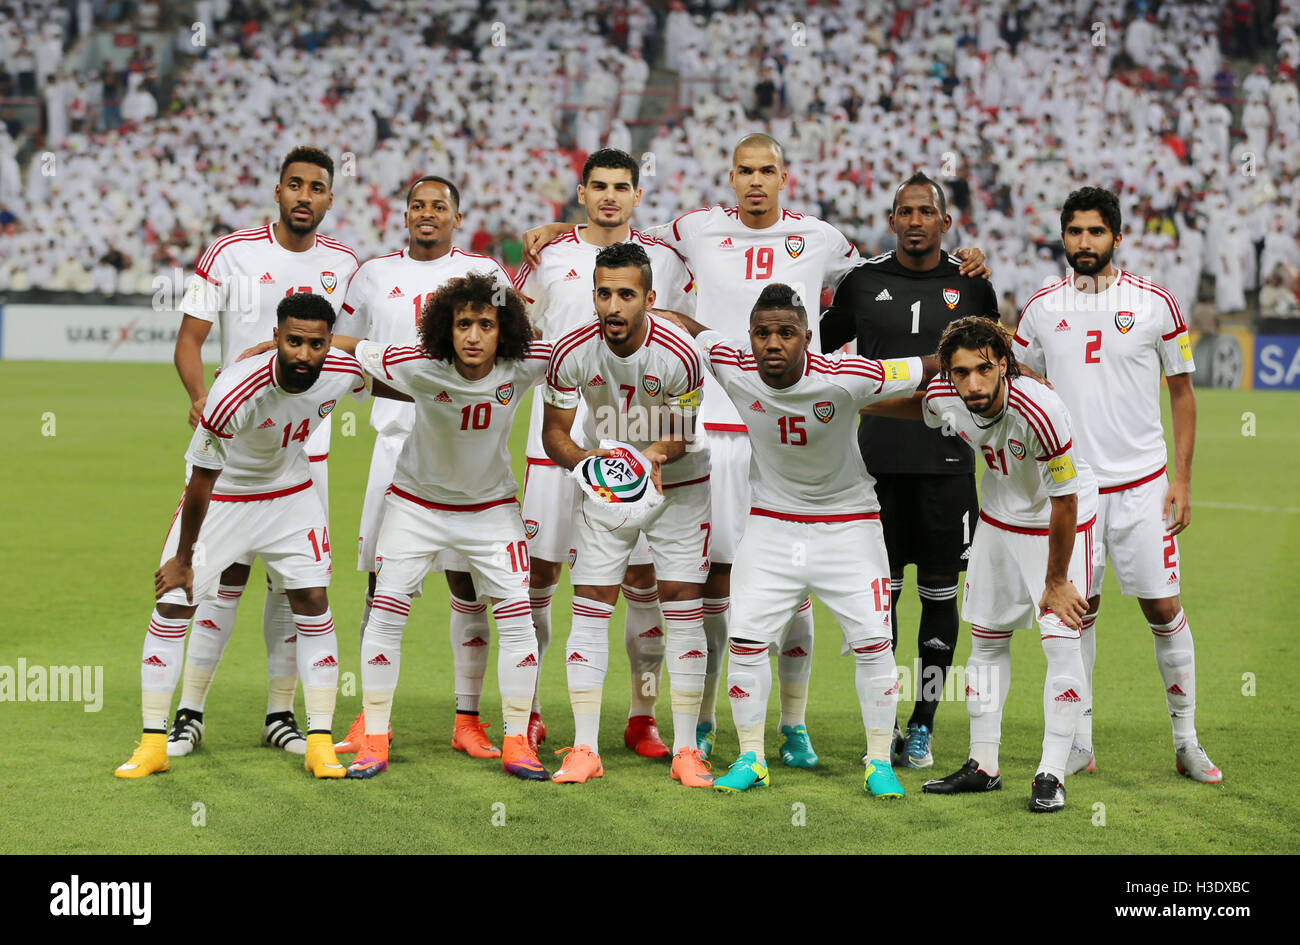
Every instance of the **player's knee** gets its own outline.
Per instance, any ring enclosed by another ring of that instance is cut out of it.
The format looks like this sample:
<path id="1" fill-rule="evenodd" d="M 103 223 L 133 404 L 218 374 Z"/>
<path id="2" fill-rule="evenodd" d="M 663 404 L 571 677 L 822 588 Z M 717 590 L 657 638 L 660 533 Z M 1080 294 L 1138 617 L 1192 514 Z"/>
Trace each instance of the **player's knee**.
<path id="1" fill-rule="evenodd" d="M 708 576 L 703 587 L 703 596 L 711 598 L 725 598 L 730 596 L 730 586 L 731 564 L 713 563 Z"/>
<path id="2" fill-rule="evenodd" d="M 1088 615 L 1091 616 L 1097 614 L 1099 610 L 1102 596 L 1098 595 L 1088 599 Z"/>
<path id="3" fill-rule="evenodd" d="M 167 603 L 158 603 L 156 606 L 157 613 L 163 618 L 171 620 L 189 619 L 194 614 L 196 607 L 192 606 Z"/>
<path id="4" fill-rule="evenodd" d="M 640 564 L 638 565 L 629 565 L 625 573 L 624 580 L 625 585 L 640 589 L 652 589 L 656 583 L 656 578 L 653 564 Z"/>
<path id="5" fill-rule="evenodd" d="M 231 565 L 222 572 L 220 578 L 220 583 L 224 585 L 243 587 L 247 583 L 251 569 L 249 565 L 236 563 Z"/>
<path id="6" fill-rule="evenodd" d="M 465 601 L 473 601 L 477 599 L 477 593 L 470 574 L 457 571 L 447 571 L 445 575 L 448 587 L 452 594 L 459 599 Z"/>
<path id="7" fill-rule="evenodd" d="M 688 601 L 699 599 L 703 596 L 702 585 L 698 584 L 679 581 L 660 581 L 658 585 L 659 591 L 659 596 L 661 603 Z"/>
<path id="8" fill-rule="evenodd" d="M 541 588 L 550 587 L 558 583 L 560 567 L 558 563 L 546 561 L 541 559 L 533 558 L 530 562 L 530 585 L 534 588 Z"/>
<path id="9" fill-rule="evenodd" d="M 1140 600 L 1140 605 L 1148 624 L 1166 625 L 1172 622 L 1178 615 L 1182 609 L 1179 595 L 1174 597 L 1150 600 Z"/>
<path id="10" fill-rule="evenodd" d="M 285 592 L 294 613 L 300 616 L 318 616 L 325 613 L 329 608 L 327 590 L 323 587 L 289 589 Z"/>

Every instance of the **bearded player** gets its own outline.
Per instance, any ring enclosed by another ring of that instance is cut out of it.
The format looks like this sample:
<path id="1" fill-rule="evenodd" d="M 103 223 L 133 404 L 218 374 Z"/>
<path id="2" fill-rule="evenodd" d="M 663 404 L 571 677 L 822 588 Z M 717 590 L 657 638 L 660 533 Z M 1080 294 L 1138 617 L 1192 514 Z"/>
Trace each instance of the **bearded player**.
<path id="1" fill-rule="evenodd" d="M 515 281 L 543 338 L 553 340 L 593 318 L 591 287 L 596 256 L 602 248 L 624 241 L 640 245 L 650 260 L 659 308 L 688 314 L 694 311 L 693 275 L 677 251 L 631 227 L 631 214 L 642 198 L 638 163 L 622 151 L 607 148 L 591 153 L 584 165 L 577 197 L 586 209 L 587 220 L 539 249 L 537 266 L 523 265 Z M 543 399 L 535 397 L 527 447 L 528 466 L 523 511 L 531 558 L 531 597 L 541 659 L 551 636 L 551 603 L 561 564 L 573 546 L 572 532 L 577 496 L 573 479 L 548 458 L 542 445 Z M 620 589 L 626 603 L 624 638 L 630 666 L 631 696 L 624 743 L 643 757 L 665 757 L 670 753 L 659 734 L 654 713 L 663 661 L 664 631 L 650 551 L 643 538 L 634 549 Z M 534 701 L 530 731 L 544 739 L 539 692 Z M 572 435 L 580 439 L 586 411 L 580 401 Z"/>
<path id="2" fill-rule="evenodd" d="M 333 160 L 323 151 L 310 147 L 296 147 L 285 156 L 274 193 L 280 216 L 276 222 L 233 232 L 215 241 L 200 258 L 182 303 L 183 316 L 175 347 L 175 366 L 192 402 L 189 414 L 190 427 L 197 426 L 207 399 L 201 348 L 214 323 L 220 325 L 222 370 L 229 370 L 243 351 L 272 338 L 278 302 L 293 293 L 314 292 L 327 299 L 337 312 L 358 259 L 349 247 L 316 231 L 333 203 Z M 169 755 L 186 755 L 204 741 L 204 706 L 217 668 L 236 621 L 237 610 L 252 563 L 251 559 L 231 562 L 210 599 L 200 599 L 186 657 L 181 697 L 168 744 Z M 294 650 L 295 622 L 286 594 L 269 591 L 263 613 L 263 630 L 267 648 L 268 700 L 262 743 L 302 755 L 307 745 L 292 713 L 297 679 Z M 328 520 L 328 458 L 331 423 L 328 417 L 313 427 L 313 439 L 307 446 L 312 480 Z"/>
<path id="3" fill-rule="evenodd" d="M 737 343 L 688 319 L 682 320 L 708 358 L 709 368 L 733 403 L 748 412 L 748 435 L 753 449 L 750 476 L 752 506 L 732 571 L 737 592 L 729 633 L 729 696 L 740 742 L 740 755 L 714 789 L 736 793 L 770 783 L 764 745 L 766 711 L 771 688 L 770 648 L 810 593 L 816 593 L 840 622 L 847 648 L 854 653 L 856 689 L 867 739 L 865 790 L 874 797 L 902 798 L 905 792 L 892 769 L 890 751 L 899 686 L 891 644 L 888 560 L 873 482 L 853 441 L 858 411 L 869 403 L 914 391 L 936 368 L 934 357 L 926 367 L 919 357 L 885 362 L 847 355 L 825 356 L 808 351 L 812 336 L 805 306 L 791 287 L 774 282 L 763 289 L 751 312 L 748 340 Z"/>
<path id="4" fill-rule="evenodd" d="M 1190 522 L 1190 481 L 1195 435 L 1196 407 L 1191 375 L 1195 370 L 1187 327 L 1174 296 L 1164 288 L 1114 265 L 1112 259 L 1122 240 L 1120 206 L 1114 193 L 1090 186 L 1069 194 L 1061 213 L 1062 241 L 1073 273 L 1029 298 L 1014 336 L 1017 354 L 1031 367 L 1046 374 L 1071 411 L 1080 445 L 1096 469 L 1101 494 L 1094 562 L 1094 591 L 1083 626 L 1084 663 L 1088 676 L 1084 707 L 1071 758 L 1071 772 L 1095 769 L 1092 739 L 1092 675 L 1096 652 L 1095 622 L 1100 605 L 1101 580 L 1108 555 L 1124 595 L 1135 597 L 1153 635 L 1154 651 L 1172 724 L 1176 771 L 1199 782 L 1220 783 L 1223 775 L 1199 744 L 1195 727 L 1195 652 L 1191 631 L 1181 603 L 1178 536 Z M 1175 448 L 1173 480 L 1167 478 L 1167 455 L 1160 406 L 1160 378 L 1162 370 L 1168 386 Z"/>

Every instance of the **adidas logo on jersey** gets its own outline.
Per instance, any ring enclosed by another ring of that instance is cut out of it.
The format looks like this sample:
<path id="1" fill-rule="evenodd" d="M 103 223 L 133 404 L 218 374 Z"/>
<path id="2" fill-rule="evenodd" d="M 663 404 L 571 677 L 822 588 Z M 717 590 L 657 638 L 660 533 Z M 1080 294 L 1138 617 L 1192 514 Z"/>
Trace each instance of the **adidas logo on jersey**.
<path id="1" fill-rule="evenodd" d="M 600 386 L 604 386 L 606 383 L 601 375 L 597 374 L 594 378 L 589 381 L 587 386 L 591 387 Z"/>
<path id="2" fill-rule="evenodd" d="M 576 651 L 570 654 L 565 663 L 584 663 L 589 662 L 589 660 Z"/>
<path id="3" fill-rule="evenodd" d="M 737 685 L 733 685 L 728 692 L 728 697 L 734 699 L 749 698 L 750 694 Z"/>
<path id="4" fill-rule="evenodd" d="M 733 243 L 730 237 L 726 237 L 718 244 L 718 248 L 733 248 Z"/>
<path id="5" fill-rule="evenodd" d="M 516 664 L 517 668 L 537 667 L 538 663 L 534 654 L 530 653 L 525 659 Z"/>
<path id="6" fill-rule="evenodd" d="M 261 430 L 273 427 L 275 426 L 275 422 L 272 418 L 267 418 L 257 429 Z"/>
<path id="7" fill-rule="evenodd" d="M 1173 585 L 1178 583 L 1178 576 L 1176 571 L 1171 571 L 1168 578 L 1167 583 L 1169 585 Z"/>
<path id="8" fill-rule="evenodd" d="M 313 667 L 320 668 L 337 668 L 338 664 L 332 654 L 327 656 L 313 663 Z M 377 659 L 383 659 L 381 654 Z M 380 665 L 386 665 L 386 660 L 385 663 Z M 373 659 L 371 662 L 374 663 Z"/>
<path id="9" fill-rule="evenodd" d="M 437 403 L 451 403 L 452 399 L 445 390 L 438 394 L 433 400 Z"/>
<path id="10" fill-rule="evenodd" d="M 368 664 L 374 666 L 389 666 L 392 664 L 387 659 L 384 654 L 381 653 L 368 661 Z"/>
<path id="11" fill-rule="evenodd" d="M 1069 331 L 1070 327 L 1067 321 L 1063 318 L 1057 325 L 1055 328 L 1055 332 Z"/>
<path id="12" fill-rule="evenodd" d="M 464 641 L 461 645 L 464 647 L 484 647 L 489 645 L 481 636 L 477 636 L 467 641 Z"/>
<path id="13" fill-rule="evenodd" d="M 662 638 L 664 635 L 663 631 L 658 626 L 654 626 L 638 634 L 638 638 L 645 639 L 655 639 Z"/>
<path id="14" fill-rule="evenodd" d="M 579 274 L 576 270 L 571 268 L 565 276 L 564 281 L 574 281 L 581 278 Z"/>
<path id="15" fill-rule="evenodd" d="M 1168 694 L 1178 696 L 1186 696 L 1186 694 L 1176 682 L 1166 690 Z"/>
<path id="16" fill-rule="evenodd" d="M 1070 688 L 1055 697 L 1054 701 L 1069 703 L 1077 703 L 1082 700 L 1074 689 Z"/>
<path id="17" fill-rule="evenodd" d="M 679 660 L 694 659 L 707 659 L 706 653 L 697 649 L 693 649 L 684 653 L 678 658 Z"/>
<path id="18" fill-rule="evenodd" d="M 168 665 L 157 656 L 156 655 L 152 655 L 146 659 L 142 660 L 142 664 L 148 666 L 155 668 L 164 668 Z"/>
<path id="19" fill-rule="evenodd" d="M 267 272 L 260 278 L 259 282 L 264 285 L 269 284 L 273 284 L 274 280 L 272 276 Z"/>
<path id="20" fill-rule="evenodd" d="M 765 409 L 759 400 L 757 400 L 752 404 L 751 404 L 749 409 L 754 412 L 762 413 L 766 413 Z"/>
<path id="21" fill-rule="evenodd" d="M 404 294 L 400 288 L 395 286 L 390 292 L 387 297 L 389 299 L 399 299 L 404 297 Z"/>
<path id="22" fill-rule="evenodd" d="M 875 297 L 875 301 L 880 302 L 894 300 L 886 287 Z"/>
<path id="23" fill-rule="evenodd" d="M 808 654 L 801 646 L 796 646 L 786 651 L 783 651 L 781 655 L 792 658 L 804 658 L 808 656 Z"/>

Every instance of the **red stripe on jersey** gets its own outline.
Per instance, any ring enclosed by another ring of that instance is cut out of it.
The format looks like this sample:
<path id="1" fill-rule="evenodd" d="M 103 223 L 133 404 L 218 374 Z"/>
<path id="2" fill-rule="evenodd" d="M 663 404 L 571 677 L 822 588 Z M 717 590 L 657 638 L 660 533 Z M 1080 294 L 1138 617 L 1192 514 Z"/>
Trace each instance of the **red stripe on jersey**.
<path id="1" fill-rule="evenodd" d="M 268 241 L 272 240 L 268 223 L 257 227 L 241 229 L 225 235 L 214 241 L 200 258 L 195 270 L 206 278 L 217 257 L 223 249 L 234 243 L 252 240 L 261 240 Z"/>
<path id="2" fill-rule="evenodd" d="M 851 368 L 857 370 L 865 370 L 883 380 L 885 375 L 883 366 L 879 360 L 852 355 L 846 355 L 836 360 L 817 353 L 808 352 L 809 362 L 823 372 L 833 372 L 843 368 Z"/>
<path id="3" fill-rule="evenodd" d="M 672 229 L 674 238 L 679 241 L 683 239 L 678 228 L 678 224 L 688 216 L 694 213 L 703 212 L 707 212 L 708 208 L 699 208 L 681 215 L 675 219 L 672 224 Z"/>
<path id="4" fill-rule="evenodd" d="M 709 474 L 702 477 L 678 483 L 668 484 L 663 484 L 663 489 L 665 490 L 683 487 L 697 484 L 709 481 Z"/>
<path id="5" fill-rule="evenodd" d="M 981 508 L 979 515 L 980 519 L 997 528 L 1018 534 L 1041 536 L 1046 536 L 1050 534 L 1049 528 L 1029 528 L 1008 524 L 993 518 Z M 1077 526 L 1076 533 L 1081 533 L 1092 527 L 1096 519 L 1095 515 L 1086 522 Z"/>
<path id="6" fill-rule="evenodd" d="M 1171 313 L 1176 331 L 1163 337 L 1167 340 L 1182 331 L 1186 331 L 1187 327 L 1176 299 L 1170 291 L 1158 284 L 1137 276 L 1125 270 L 1121 276 L 1121 283 L 1126 280 L 1135 287 L 1154 293 L 1165 301 Z"/>
<path id="7" fill-rule="evenodd" d="M 1013 335 L 1013 341 L 1021 345 L 1021 346 L 1028 347 L 1029 343 L 1024 339 L 1020 335 L 1017 328 Z"/>
<path id="8" fill-rule="evenodd" d="M 1035 457 L 1036 461 L 1042 462 L 1049 461 L 1067 452 L 1072 447 L 1072 440 L 1071 440 L 1054 452 L 1048 455 L 1037 457 Z"/>
<path id="9" fill-rule="evenodd" d="M 464 505 L 440 503 L 434 502 L 412 495 L 391 484 L 387 492 L 428 509 L 440 511 L 469 512 L 479 511 L 516 502 L 515 495 L 496 500 L 481 503 Z"/>
<path id="10" fill-rule="evenodd" d="M 329 237 L 317 235 L 317 244 L 323 244 L 325 247 L 343 252 L 352 257 L 354 261 L 360 262 L 355 252 L 347 245 L 339 241 Z"/>
<path id="11" fill-rule="evenodd" d="M 205 423 L 205 427 L 223 436 L 230 436 L 222 431 L 243 404 L 262 389 L 274 385 L 271 364 L 269 363 L 254 372 L 221 400 L 214 411 L 211 420 Z"/>
<path id="12" fill-rule="evenodd" d="M 1062 450 L 1061 443 L 1047 412 L 1023 390 L 1008 383 L 1008 403 L 1025 417 L 1038 435 L 1042 444 L 1048 451 L 1049 455 L 1056 455 Z"/>
<path id="13" fill-rule="evenodd" d="M 748 433 L 747 426 L 743 424 L 726 424 L 704 423 L 706 431 L 723 432 Z"/>
<path id="14" fill-rule="evenodd" d="M 1152 481 L 1164 475 L 1166 472 L 1167 467 L 1162 465 L 1159 469 L 1137 480 L 1125 484 L 1101 488 L 1098 489 L 1099 494 L 1109 494 L 1132 489 Z"/>
<path id="15" fill-rule="evenodd" d="M 551 343 L 546 341 L 533 340 L 526 343 L 524 358 L 536 360 L 549 360 L 555 346 Z"/>
<path id="16" fill-rule="evenodd" d="M 757 507 L 751 507 L 750 514 L 758 516 L 769 517 L 780 520 L 803 523 L 833 523 L 869 520 L 879 520 L 881 515 L 877 512 L 865 512 L 822 515 L 782 512 L 778 512 Z"/>
<path id="17" fill-rule="evenodd" d="M 702 367 L 698 354 L 687 342 L 669 331 L 656 320 L 652 325 L 647 339 L 671 351 L 681 359 L 687 370 L 689 390 L 697 390 L 702 384 Z"/>
<path id="18" fill-rule="evenodd" d="M 554 466 L 559 465 L 550 459 L 539 459 L 530 457 L 526 457 L 526 463 L 530 465 Z"/>
<path id="19" fill-rule="evenodd" d="M 309 455 L 308 459 L 310 463 L 321 462 L 326 460 L 329 455 L 327 451 L 326 453 L 319 455 Z"/>
<path id="20" fill-rule="evenodd" d="M 783 219 L 790 219 L 801 220 L 804 218 L 804 214 L 783 209 Z"/>
<path id="21" fill-rule="evenodd" d="M 233 439 L 233 434 L 224 433 L 214 429 L 210 426 L 205 418 L 201 417 L 199 421 L 199 425 L 213 434 L 225 439 Z"/>
<path id="22" fill-rule="evenodd" d="M 341 308 L 341 311 L 345 314 L 351 314 L 355 312 L 355 308 L 347 303 L 344 303 Z"/>
<path id="23" fill-rule="evenodd" d="M 600 335 L 602 330 L 599 321 L 581 326 L 560 338 L 555 344 L 552 352 L 551 361 L 547 371 L 547 383 L 559 390 L 570 392 L 577 388 L 571 387 L 565 387 L 558 382 L 558 370 L 564 359 L 591 339 Z"/>
<path id="24" fill-rule="evenodd" d="M 1022 311 L 1022 315 L 1034 301 L 1068 285 L 1069 281 L 1069 276 L 1062 278 L 1056 282 L 1042 288 L 1033 294 L 1027 301 Z"/>
<path id="25" fill-rule="evenodd" d="M 269 500 L 299 493 L 311 487 L 313 483 L 311 479 L 300 484 L 283 489 L 270 492 L 243 494 L 222 494 L 214 493 L 210 496 L 212 501 L 223 502 L 243 502 Z"/>

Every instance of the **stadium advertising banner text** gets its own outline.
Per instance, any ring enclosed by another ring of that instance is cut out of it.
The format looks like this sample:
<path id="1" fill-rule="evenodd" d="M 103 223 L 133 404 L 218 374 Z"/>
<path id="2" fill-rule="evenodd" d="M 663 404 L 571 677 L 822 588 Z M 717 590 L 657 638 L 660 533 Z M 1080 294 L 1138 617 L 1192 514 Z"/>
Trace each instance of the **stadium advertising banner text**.
<path id="1" fill-rule="evenodd" d="M 14 304 L 0 308 L 0 357 L 11 360 L 109 361 L 132 362 L 172 362 L 176 336 L 182 316 L 176 311 L 156 311 L 146 306 L 82 306 Z M 205 341 L 202 354 L 206 363 L 220 363 L 219 330 L 213 330 Z"/>
<path id="2" fill-rule="evenodd" d="M 1254 387 L 1258 389 L 1279 389 L 1300 390 L 1300 334 L 1294 335 L 1258 335 L 1255 339 L 1255 364 Z"/>

